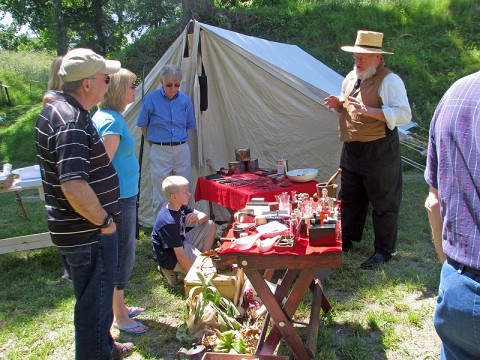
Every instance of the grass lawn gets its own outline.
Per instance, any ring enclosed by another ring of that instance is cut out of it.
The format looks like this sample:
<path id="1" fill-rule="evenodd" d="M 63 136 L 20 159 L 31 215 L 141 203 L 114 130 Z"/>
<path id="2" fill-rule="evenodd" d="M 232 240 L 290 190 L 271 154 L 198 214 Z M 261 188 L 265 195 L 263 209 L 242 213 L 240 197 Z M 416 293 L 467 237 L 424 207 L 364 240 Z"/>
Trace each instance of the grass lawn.
<path id="1" fill-rule="evenodd" d="M 396 359 L 439 359 L 439 341 L 432 324 L 440 267 L 430 237 L 430 229 L 423 205 L 428 189 L 420 172 L 406 172 L 404 176 L 404 197 L 399 227 L 398 249 L 395 257 L 390 263 L 375 271 L 360 270 L 359 264 L 373 253 L 372 226 L 368 224 L 363 241 L 350 253 L 345 255 L 342 268 L 334 269 L 324 284 L 326 292 L 334 308 L 334 312 L 323 317 L 320 330 L 316 359 Z M 75 302 L 70 283 L 60 278 L 64 271 L 54 247 L 0 255 L 0 359 L 60 359 L 73 358 L 74 352 L 73 306 Z M 126 303 L 130 306 L 143 306 L 149 309 L 138 318 L 151 329 L 143 335 L 126 335 L 113 328 L 112 332 L 117 341 L 133 341 L 137 349 L 129 359 L 175 359 L 178 348 L 190 346 L 175 339 L 177 330 L 186 320 L 186 310 L 182 288 L 170 288 L 157 271 L 151 258 L 150 229 L 142 229 L 141 238 L 137 244 L 137 259 L 131 281 L 126 291 Z M 0 194 L 0 204 L 3 213 L 0 222 L 0 238 L 46 231 L 43 205 L 34 192 L 25 194 L 25 203 L 30 219 L 24 221 L 17 212 L 13 194 Z M 309 315 L 309 303 L 306 298 L 294 316 L 300 327 Z M 282 340 L 277 353 L 292 356 Z"/>

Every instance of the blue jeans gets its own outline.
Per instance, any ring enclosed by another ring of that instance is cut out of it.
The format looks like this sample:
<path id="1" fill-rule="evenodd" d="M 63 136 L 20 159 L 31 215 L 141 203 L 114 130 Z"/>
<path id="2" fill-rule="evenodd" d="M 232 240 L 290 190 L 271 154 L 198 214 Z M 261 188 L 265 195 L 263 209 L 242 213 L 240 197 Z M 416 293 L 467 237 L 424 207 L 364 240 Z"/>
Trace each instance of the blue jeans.
<path id="1" fill-rule="evenodd" d="M 110 328 L 113 321 L 113 312 L 112 307 L 114 284 L 117 263 L 118 249 L 117 232 L 107 235 L 99 233 L 97 243 L 68 247 L 59 247 L 60 254 L 65 266 L 68 270 L 73 283 L 73 287 L 76 300 L 74 314 L 75 336 L 75 355 L 76 360 L 110 359 L 114 341 L 110 333 Z"/>
<path id="2" fill-rule="evenodd" d="M 446 260 L 442 267 L 437 304 L 434 315 L 434 326 L 442 342 L 441 355 L 441 360 L 459 359 L 457 360 L 480 359 L 480 276 L 476 276 L 469 272 L 462 271 L 462 268 L 457 269 Z"/>
<path id="3" fill-rule="evenodd" d="M 118 258 L 117 273 L 115 281 L 115 285 L 118 290 L 124 290 L 133 270 L 135 259 L 136 211 L 136 202 L 137 196 L 124 199 L 120 199 L 121 209 L 121 214 L 117 217 L 116 221 L 118 236 Z"/>

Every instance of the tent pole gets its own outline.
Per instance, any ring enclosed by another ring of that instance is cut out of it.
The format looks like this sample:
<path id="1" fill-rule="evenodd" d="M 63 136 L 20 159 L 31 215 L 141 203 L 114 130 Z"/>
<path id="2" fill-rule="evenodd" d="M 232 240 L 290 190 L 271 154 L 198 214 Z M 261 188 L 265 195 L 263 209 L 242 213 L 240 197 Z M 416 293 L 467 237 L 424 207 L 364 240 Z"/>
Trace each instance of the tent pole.
<path id="1" fill-rule="evenodd" d="M 139 240 L 139 204 L 140 198 L 141 180 L 142 166 L 143 158 L 144 144 L 145 140 L 143 134 L 143 132 L 141 132 L 141 137 L 139 153 L 139 172 L 138 191 L 136 203 L 136 239 Z M 143 64 L 142 77 L 142 94 L 141 101 L 143 104 L 144 93 L 145 71 L 145 63 Z"/>

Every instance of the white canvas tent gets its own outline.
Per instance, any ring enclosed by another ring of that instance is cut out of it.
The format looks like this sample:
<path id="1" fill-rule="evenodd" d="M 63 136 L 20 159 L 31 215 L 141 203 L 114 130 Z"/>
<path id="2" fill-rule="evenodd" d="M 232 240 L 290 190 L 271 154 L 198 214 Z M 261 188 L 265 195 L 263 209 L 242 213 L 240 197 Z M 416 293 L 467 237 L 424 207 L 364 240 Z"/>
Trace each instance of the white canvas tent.
<path id="1" fill-rule="evenodd" d="M 137 89 L 136 100 L 126 111 L 125 118 L 139 148 L 141 133 L 135 124 L 141 104 L 142 85 L 145 94 L 160 88 L 160 69 L 166 64 L 175 64 L 185 70 L 180 90 L 190 96 L 194 105 L 198 131 L 190 134 L 190 146 L 192 153 L 192 193 L 195 188 L 197 177 L 217 172 L 222 167 L 228 168 L 228 161 L 235 161 L 235 149 L 248 147 L 252 158 L 258 158 L 259 168 L 275 168 L 277 160 L 284 156 L 289 160 L 289 169 L 314 168 L 319 170 L 317 181 L 326 181 L 338 168 L 341 145 L 337 136 L 338 117 L 323 106 L 323 99 L 330 94 L 340 94 L 343 77 L 295 45 L 284 44 L 253 37 L 192 21 L 165 53 Z M 142 171 L 139 220 L 142 225 L 151 226 L 154 221 L 151 202 L 152 192 L 149 161 L 149 145 L 145 144 Z M 208 81 L 208 109 L 200 112 L 200 89 L 198 77 L 202 74 L 202 64 Z M 207 213 L 205 204 L 194 204 Z"/>

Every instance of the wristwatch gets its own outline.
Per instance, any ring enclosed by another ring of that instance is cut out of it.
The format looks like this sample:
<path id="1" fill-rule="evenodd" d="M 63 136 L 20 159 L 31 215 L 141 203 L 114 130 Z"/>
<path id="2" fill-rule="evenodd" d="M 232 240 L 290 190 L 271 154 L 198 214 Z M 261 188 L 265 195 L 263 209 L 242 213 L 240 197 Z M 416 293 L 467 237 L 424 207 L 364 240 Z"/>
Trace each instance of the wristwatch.
<path id="1" fill-rule="evenodd" d="M 101 229 L 107 228 L 111 226 L 112 225 L 114 221 L 113 217 L 109 214 L 107 214 L 107 216 L 104 221 L 99 227 Z"/>

